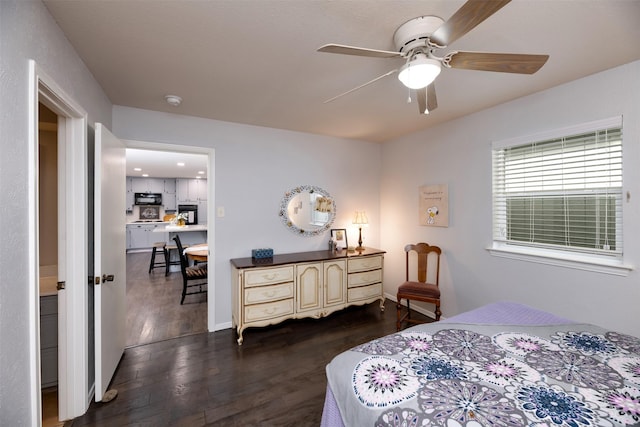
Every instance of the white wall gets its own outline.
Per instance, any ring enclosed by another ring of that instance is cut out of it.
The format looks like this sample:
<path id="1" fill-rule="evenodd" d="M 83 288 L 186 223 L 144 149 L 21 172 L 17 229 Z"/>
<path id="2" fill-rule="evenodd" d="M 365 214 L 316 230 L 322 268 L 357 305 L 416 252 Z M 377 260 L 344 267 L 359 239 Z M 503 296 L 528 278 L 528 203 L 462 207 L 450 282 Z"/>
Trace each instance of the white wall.
<path id="1" fill-rule="evenodd" d="M 341 139 L 164 113 L 118 106 L 113 107 L 113 131 L 120 139 L 215 148 L 215 170 L 211 182 L 215 187 L 215 200 L 209 200 L 209 210 L 215 213 L 216 207 L 225 207 L 224 218 L 215 218 L 215 239 L 213 252 L 215 256 L 215 325 L 231 325 L 231 295 L 230 258 L 250 257 L 252 248 L 271 247 L 275 254 L 326 249 L 328 241 L 328 234 L 312 237 L 300 237 L 286 228 L 278 215 L 280 203 L 286 191 L 300 185 L 313 185 L 321 187 L 334 197 L 337 205 L 337 216 L 333 228 L 347 228 L 349 242 L 357 242 L 357 229 L 351 224 L 356 209 L 365 209 L 372 227 L 362 231 L 366 246 L 379 247 L 378 225 L 380 221 L 379 177 L 381 165 L 381 145 L 374 143 Z"/>
<path id="2" fill-rule="evenodd" d="M 36 421 L 31 418 L 32 406 L 30 391 L 35 385 L 29 374 L 29 355 L 33 350 L 29 345 L 29 307 L 32 302 L 29 297 L 29 287 L 35 289 L 35 283 L 28 283 L 28 260 L 31 255 L 27 243 L 28 226 L 25 211 L 28 202 L 27 191 L 28 175 L 28 59 L 34 59 L 42 70 L 54 80 L 71 97 L 89 113 L 89 123 L 99 121 L 111 126 L 111 104 L 68 42 L 41 1 L 23 1 L 1 0 L 0 5 L 0 89 L 3 101 L 0 106 L 0 211 L 5 224 L 10 220 L 10 226 L 3 227 L 0 253 L 0 425 L 35 425 Z"/>
<path id="3" fill-rule="evenodd" d="M 486 251 L 492 240 L 491 171 L 491 142 L 623 114 L 624 192 L 629 191 L 632 198 L 622 207 L 625 262 L 640 268 L 640 88 L 640 61 L 629 64 L 489 109 L 383 145 L 383 169 L 381 187 L 381 247 L 388 251 L 385 261 L 385 292 L 395 296 L 397 287 L 404 279 L 404 244 L 423 241 L 443 247 L 441 279 L 443 316 L 448 317 L 496 300 L 510 300 L 528 304 L 573 319 L 596 324 L 640 336 L 640 278 L 637 270 L 631 271 L 627 277 L 622 277 L 494 257 Z M 418 187 L 426 184 L 449 184 L 449 228 L 418 226 Z"/>

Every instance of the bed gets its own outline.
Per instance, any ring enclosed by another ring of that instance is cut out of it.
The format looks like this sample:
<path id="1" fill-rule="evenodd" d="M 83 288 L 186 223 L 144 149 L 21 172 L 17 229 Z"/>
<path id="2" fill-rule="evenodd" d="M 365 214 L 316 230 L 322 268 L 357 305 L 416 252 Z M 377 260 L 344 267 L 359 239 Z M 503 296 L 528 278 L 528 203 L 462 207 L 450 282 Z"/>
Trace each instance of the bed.
<path id="1" fill-rule="evenodd" d="M 551 426 L 555 427 L 620 426 L 640 425 L 640 338 L 603 329 L 594 325 L 578 323 L 520 304 L 501 301 L 439 322 L 420 325 L 362 344 L 336 356 L 325 368 L 328 382 L 322 421 L 324 427 L 351 426 L 429 426 L 466 427 L 489 426 Z"/>

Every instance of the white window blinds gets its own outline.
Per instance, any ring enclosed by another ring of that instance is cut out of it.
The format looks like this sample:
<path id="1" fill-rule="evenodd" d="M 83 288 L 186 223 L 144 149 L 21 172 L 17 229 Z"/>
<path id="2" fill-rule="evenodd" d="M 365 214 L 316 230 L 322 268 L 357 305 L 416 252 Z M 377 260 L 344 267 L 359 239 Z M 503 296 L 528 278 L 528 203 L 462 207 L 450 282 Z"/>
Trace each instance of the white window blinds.
<path id="1" fill-rule="evenodd" d="M 561 130 L 553 133 L 531 138 L 528 143 L 522 140 L 506 141 L 493 145 L 493 231 L 494 241 L 514 245 L 566 250 L 603 255 L 622 256 L 622 118 L 615 118 Z"/>

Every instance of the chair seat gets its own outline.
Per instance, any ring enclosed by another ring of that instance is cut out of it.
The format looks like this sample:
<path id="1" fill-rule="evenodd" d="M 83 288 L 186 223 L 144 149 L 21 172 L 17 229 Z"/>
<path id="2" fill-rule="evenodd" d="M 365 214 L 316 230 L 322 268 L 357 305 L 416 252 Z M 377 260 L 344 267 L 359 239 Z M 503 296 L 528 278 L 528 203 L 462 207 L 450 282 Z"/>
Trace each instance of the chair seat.
<path id="1" fill-rule="evenodd" d="M 190 279 L 199 278 L 207 278 L 208 271 L 207 264 L 198 264 L 198 265 L 187 267 L 186 270 L 187 277 Z"/>
<path id="2" fill-rule="evenodd" d="M 440 299 L 440 290 L 435 284 L 416 282 L 408 281 L 399 286 L 397 291 L 398 295 L 402 295 L 403 298 L 416 299 L 423 298 Z"/>

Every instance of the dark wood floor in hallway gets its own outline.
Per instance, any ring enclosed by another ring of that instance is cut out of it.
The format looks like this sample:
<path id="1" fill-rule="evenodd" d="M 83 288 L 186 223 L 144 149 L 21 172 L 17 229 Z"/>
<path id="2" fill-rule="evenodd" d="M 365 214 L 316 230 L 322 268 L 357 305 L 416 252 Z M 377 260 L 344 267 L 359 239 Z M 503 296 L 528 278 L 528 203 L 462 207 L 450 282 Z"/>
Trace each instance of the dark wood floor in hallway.
<path id="1" fill-rule="evenodd" d="M 164 268 L 158 268 L 149 273 L 150 252 L 127 253 L 127 331 L 126 346 L 134 346 L 207 331 L 207 294 L 200 294 L 187 296 L 183 305 L 180 305 L 182 286 L 182 277 L 180 271 L 172 272 L 165 276 Z M 162 260 L 161 254 L 158 258 Z"/>
<path id="2" fill-rule="evenodd" d="M 395 304 L 387 300 L 385 313 L 380 311 L 378 303 L 357 307 L 351 307 L 322 319 L 305 319 L 293 320 L 265 328 L 247 329 L 244 334 L 244 344 L 238 347 L 235 334 L 231 329 L 210 333 L 204 333 L 128 348 L 113 379 L 112 385 L 119 393 L 116 399 L 108 403 L 93 403 L 85 415 L 73 421 L 74 426 L 317 426 L 320 422 L 326 387 L 325 367 L 336 354 L 359 344 L 395 331 Z"/>

